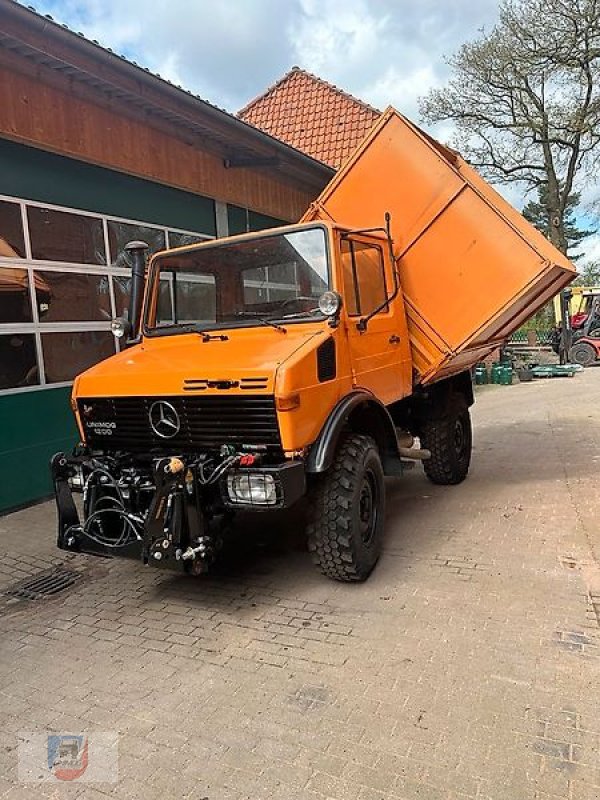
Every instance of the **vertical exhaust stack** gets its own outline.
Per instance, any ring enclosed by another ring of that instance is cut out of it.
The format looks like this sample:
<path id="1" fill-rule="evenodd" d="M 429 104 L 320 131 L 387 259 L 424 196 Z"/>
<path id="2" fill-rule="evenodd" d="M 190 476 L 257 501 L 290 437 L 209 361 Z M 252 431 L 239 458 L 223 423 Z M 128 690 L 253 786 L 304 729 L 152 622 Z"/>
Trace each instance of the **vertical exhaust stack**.
<path id="1" fill-rule="evenodd" d="M 142 241 L 132 241 L 125 246 L 125 250 L 130 256 L 132 264 L 131 269 L 132 278 L 130 296 L 128 316 L 129 317 L 130 329 L 129 341 L 132 342 L 138 340 L 140 329 L 141 315 L 145 284 L 146 262 L 146 254 L 149 249 L 149 245 Z"/>

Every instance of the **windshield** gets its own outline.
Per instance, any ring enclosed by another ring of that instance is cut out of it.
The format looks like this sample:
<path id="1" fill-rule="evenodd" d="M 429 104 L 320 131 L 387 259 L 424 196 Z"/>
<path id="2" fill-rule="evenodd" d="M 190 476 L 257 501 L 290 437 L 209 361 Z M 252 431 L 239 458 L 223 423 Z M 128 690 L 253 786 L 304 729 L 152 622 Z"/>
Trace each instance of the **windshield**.
<path id="1" fill-rule="evenodd" d="M 274 234 L 235 243 L 230 243 L 160 256 L 155 260 L 152 276 L 153 298 L 159 285 L 158 299 L 149 305 L 147 328 L 151 331 L 197 328 L 204 330 L 263 324 L 267 321 L 289 322 L 324 318 L 318 309 L 318 298 L 329 286 L 329 272 L 325 230 L 319 226 L 281 234 Z"/>

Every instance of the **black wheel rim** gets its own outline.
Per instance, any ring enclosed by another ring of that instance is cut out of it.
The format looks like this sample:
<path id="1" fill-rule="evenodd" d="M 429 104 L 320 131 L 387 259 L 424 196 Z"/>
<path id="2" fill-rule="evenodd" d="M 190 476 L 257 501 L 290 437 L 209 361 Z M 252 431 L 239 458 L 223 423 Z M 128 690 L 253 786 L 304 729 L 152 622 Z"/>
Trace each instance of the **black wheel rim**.
<path id="1" fill-rule="evenodd" d="M 454 432 L 454 446 L 456 455 L 460 458 L 463 454 L 465 449 L 466 443 L 465 430 L 462 422 L 459 418 L 455 423 Z"/>
<path id="2" fill-rule="evenodd" d="M 372 470 L 368 469 L 363 478 L 359 496 L 359 514 L 360 534 L 363 542 L 368 545 L 372 540 L 376 529 L 377 523 L 379 499 L 379 490 L 376 478 Z"/>

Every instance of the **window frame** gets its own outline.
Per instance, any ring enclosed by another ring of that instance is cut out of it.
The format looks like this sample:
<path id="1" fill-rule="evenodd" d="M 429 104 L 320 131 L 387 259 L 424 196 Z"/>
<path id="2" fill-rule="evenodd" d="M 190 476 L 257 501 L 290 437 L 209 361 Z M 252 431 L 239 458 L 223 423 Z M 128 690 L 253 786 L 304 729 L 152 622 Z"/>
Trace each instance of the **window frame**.
<path id="1" fill-rule="evenodd" d="M 383 244 L 378 244 L 351 234 L 347 234 L 341 236 L 341 241 L 340 254 L 343 255 L 342 247 L 348 243 L 350 252 L 354 299 L 357 310 L 355 313 L 350 313 L 346 306 L 347 316 L 352 319 L 368 317 L 377 307 L 366 312 L 362 310 L 360 287 L 356 266 L 355 249 L 355 244 L 373 248 L 379 251 L 380 258 L 381 272 L 383 279 L 383 298 L 385 302 L 379 313 L 389 313 L 390 309 L 388 289 L 388 283 L 386 271 L 386 263 Z M 342 285 L 346 290 L 344 278 L 344 268 L 343 262 L 340 264 L 341 268 Z"/>
<path id="2" fill-rule="evenodd" d="M 28 278 L 29 300 L 31 308 L 31 323 L 0 323 L 0 335 L 33 334 L 35 339 L 35 349 L 40 383 L 34 386 L 0 389 L 0 396 L 72 386 L 73 380 L 49 383 L 46 379 L 42 341 L 42 333 L 69 333 L 91 331 L 110 331 L 110 321 L 83 321 L 45 322 L 39 318 L 37 300 L 35 292 L 34 275 L 35 271 L 56 272 L 67 272 L 108 277 L 111 318 L 116 316 L 116 305 L 113 279 L 117 277 L 132 277 L 129 268 L 112 266 L 110 259 L 110 248 L 108 230 L 108 222 L 113 222 L 154 228 L 163 232 L 167 250 L 170 246 L 169 232 L 197 237 L 203 240 L 211 240 L 216 237 L 208 234 L 140 220 L 127 218 L 65 206 L 30 200 L 0 193 L 0 201 L 12 203 L 19 206 L 25 247 L 25 258 L 0 257 L 0 267 L 26 270 Z M 28 207 L 39 208 L 101 219 L 106 265 L 39 259 L 33 259 L 27 211 Z M 114 337 L 115 354 L 120 350 L 120 341 Z"/>
<path id="3" fill-rule="evenodd" d="M 237 243 L 241 243 L 259 238 L 264 238 L 291 234 L 307 230 L 318 229 L 323 232 L 327 267 L 327 286 L 333 286 L 334 266 L 332 260 L 332 250 L 330 236 L 330 230 L 327 225 L 319 221 L 308 223 L 300 223 L 236 235 L 228 238 L 235 238 Z M 149 327 L 149 321 L 156 312 L 156 292 L 155 288 L 157 272 L 160 276 L 160 264 L 156 256 L 151 259 L 148 274 L 148 283 L 150 290 L 147 294 L 142 310 L 142 336 L 150 338 L 169 335 L 177 335 L 183 332 L 175 328 L 169 332 L 162 328 Z M 227 327 L 223 326 L 207 327 L 205 331 L 216 332 L 221 330 L 259 327 L 260 325 L 251 319 L 247 321 L 240 321 Z M 305 324 L 316 320 L 303 317 L 302 319 L 284 319 L 285 325 Z M 229 241 L 221 241 L 221 237 L 206 237 L 214 241 L 213 248 L 229 246 Z M 197 243 L 180 248 L 183 254 L 194 250 L 200 243 Z M 281 318 L 274 317 L 272 321 L 281 322 Z M 217 310 L 219 306 L 219 300 L 217 295 Z M 217 279 L 217 289 L 220 284 Z"/>

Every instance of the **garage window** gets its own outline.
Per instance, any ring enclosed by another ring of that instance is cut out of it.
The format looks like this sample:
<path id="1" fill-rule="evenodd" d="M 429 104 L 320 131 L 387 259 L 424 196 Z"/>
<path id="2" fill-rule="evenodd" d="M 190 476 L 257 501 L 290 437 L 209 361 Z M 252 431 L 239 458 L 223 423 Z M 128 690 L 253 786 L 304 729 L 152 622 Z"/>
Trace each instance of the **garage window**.
<path id="1" fill-rule="evenodd" d="M 40 322 L 91 321 L 110 321 L 112 317 L 109 280 L 108 275 L 92 275 L 75 272 L 41 271 L 34 271 L 37 308 Z"/>
<path id="2" fill-rule="evenodd" d="M 25 241 L 22 223 L 21 208 L 17 203 L 4 201 L 0 201 L 0 257 L 21 258 L 25 258 Z"/>
<path id="3" fill-rule="evenodd" d="M 78 374 L 99 361 L 114 354 L 114 340 L 110 331 L 77 331 L 68 332 L 43 333 L 41 337 L 47 383 L 56 383 L 70 381 Z"/>
<path id="4" fill-rule="evenodd" d="M 28 207 L 28 221 L 31 244 L 32 259 L 89 264 L 106 264 L 106 256 L 102 220 L 92 216 L 86 216 L 40 207 Z"/>
<path id="5" fill-rule="evenodd" d="M 132 241 L 143 241 L 149 245 L 149 249 L 152 254 L 166 248 L 165 230 L 151 226 L 130 224 L 116 221 L 108 221 L 108 231 L 110 255 L 110 262 L 113 266 L 122 267 L 131 267 L 131 260 L 125 249 L 126 244 Z"/>
<path id="6" fill-rule="evenodd" d="M 0 335 L 0 390 L 30 387 L 40 383 L 35 339 L 33 334 L 12 333 Z"/>
<path id="7" fill-rule="evenodd" d="M 21 267 L 7 266 L 0 265 L 0 323 L 31 323 L 33 318 L 32 314 L 29 278 L 29 271 Z"/>
<path id="8" fill-rule="evenodd" d="M 133 220 L 119 219 L 76 209 L 68 209 L 0 195 L 0 392 L 17 391 L 38 386 L 68 384 L 80 372 L 116 352 L 119 346 L 109 329 L 112 316 L 124 314 L 129 306 L 130 270 L 124 247 L 129 241 L 142 239 L 148 243 L 152 252 L 164 249 L 169 240 L 171 247 L 212 238 L 193 231 L 177 230 Z M 176 298 L 170 285 L 165 282 L 165 299 L 171 315 L 175 300 L 180 315 L 189 317 L 188 301 L 197 291 L 209 288 L 181 284 Z M 213 304 L 207 295 L 206 315 L 214 314 Z"/>

